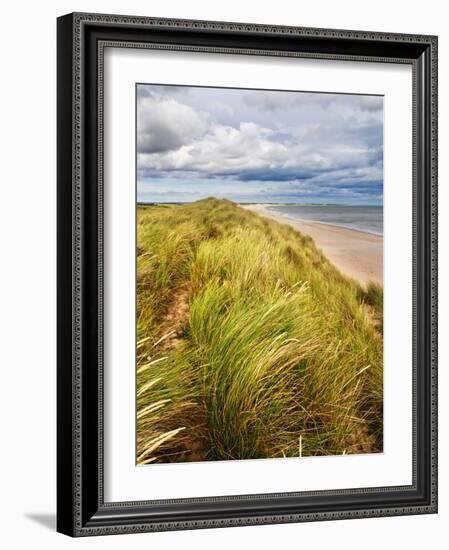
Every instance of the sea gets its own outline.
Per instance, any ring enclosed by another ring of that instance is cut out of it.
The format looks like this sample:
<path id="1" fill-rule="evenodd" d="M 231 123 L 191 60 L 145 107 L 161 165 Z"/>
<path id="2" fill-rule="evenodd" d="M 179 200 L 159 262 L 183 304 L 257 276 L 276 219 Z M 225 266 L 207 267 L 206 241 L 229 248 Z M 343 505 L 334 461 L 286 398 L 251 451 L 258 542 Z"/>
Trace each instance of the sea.
<path id="1" fill-rule="evenodd" d="M 287 218 L 295 220 L 302 220 L 338 226 L 379 235 L 383 235 L 383 206 L 359 206 L 325 205 L 306 205 L 284 204 L 272 204 L 265 207 L 268 209 Z"/>

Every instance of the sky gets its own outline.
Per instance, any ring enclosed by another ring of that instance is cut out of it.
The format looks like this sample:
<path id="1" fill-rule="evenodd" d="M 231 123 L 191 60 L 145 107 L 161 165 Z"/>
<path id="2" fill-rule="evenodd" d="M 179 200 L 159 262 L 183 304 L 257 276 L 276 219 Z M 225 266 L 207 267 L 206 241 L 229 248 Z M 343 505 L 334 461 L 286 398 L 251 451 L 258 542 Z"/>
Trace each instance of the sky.
<path id="1" fill-rule="evenodd" d="M 227 198 L 236 202 L 381 205 L 383 200 L 383 98 L 378 96 L 263 90 L 139 84 L 137 90 L 137 202 L 189 202 L 208 197 Z"/>

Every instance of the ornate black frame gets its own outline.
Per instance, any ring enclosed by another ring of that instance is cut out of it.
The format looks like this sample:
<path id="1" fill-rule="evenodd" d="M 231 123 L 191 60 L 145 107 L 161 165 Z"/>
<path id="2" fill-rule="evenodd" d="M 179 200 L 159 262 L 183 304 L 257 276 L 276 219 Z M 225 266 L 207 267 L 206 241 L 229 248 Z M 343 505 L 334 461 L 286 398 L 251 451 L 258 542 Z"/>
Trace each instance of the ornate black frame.
<path id="1" fill-rule="evenodd" d="M 426 513 L 437 512 L 437 115 L 437 40 L 435 36 L 412 35 L 186 20 L 76 13 L 58 18 L 58 427 L 58 475 L 57 530 L 68 535 L 77 536 L 276 523 Z M 220 52 L 227 54 L 249 53 L 253 55 L 294 56 L 412 64 L 413 71 L 413 288 L 413 482 L 410 486 L 311 492 L 133 502 L 105 503 L 103 497 L 102 460 L 102 280 L 102 131 L 103 49 L 106 45 Z"/>

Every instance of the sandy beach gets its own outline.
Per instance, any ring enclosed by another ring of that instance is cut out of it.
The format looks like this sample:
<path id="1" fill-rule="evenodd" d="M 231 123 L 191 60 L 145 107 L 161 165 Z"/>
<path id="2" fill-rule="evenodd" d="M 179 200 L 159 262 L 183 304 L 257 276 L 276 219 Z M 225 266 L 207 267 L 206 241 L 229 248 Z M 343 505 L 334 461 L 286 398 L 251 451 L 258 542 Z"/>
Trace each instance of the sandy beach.
<path id="1" fill-rule="evenodd" d="M 310 236 L 325 255 L 341 272 L 357 280 L 365 286 L 371 281 L 383 283 L 383 237 L 364 232 L 331 225 L 290 219 L 267 209 L 266 205 L 241 205 L 245 208 L 266 217 L 291 226 L 302 233 Z"/>

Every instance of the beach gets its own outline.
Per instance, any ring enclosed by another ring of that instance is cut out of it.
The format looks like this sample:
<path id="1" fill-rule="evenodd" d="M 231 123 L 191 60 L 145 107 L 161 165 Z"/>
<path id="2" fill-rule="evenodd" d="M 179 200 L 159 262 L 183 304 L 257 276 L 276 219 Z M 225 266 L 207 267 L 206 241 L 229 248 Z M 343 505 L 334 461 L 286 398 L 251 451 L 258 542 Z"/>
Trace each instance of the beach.
<path id="1" fill-rule="evenodd" d="M 242 207 L 283 224 L 287 224 L 302 233 L 311 237 L 317 246 L 325 255 L 342 273 L 355 279 L 365 286 L 371 281 L 383 284 L 383 236 L 332 225 L 307 221 L 290 219 L 268 209 L 266 205 L 256 204 L 254 205 L 241 205 Z"/>

